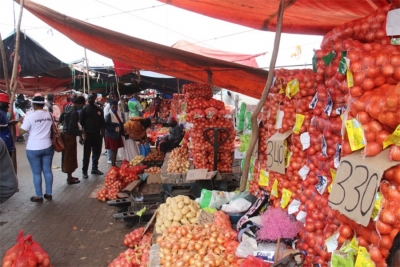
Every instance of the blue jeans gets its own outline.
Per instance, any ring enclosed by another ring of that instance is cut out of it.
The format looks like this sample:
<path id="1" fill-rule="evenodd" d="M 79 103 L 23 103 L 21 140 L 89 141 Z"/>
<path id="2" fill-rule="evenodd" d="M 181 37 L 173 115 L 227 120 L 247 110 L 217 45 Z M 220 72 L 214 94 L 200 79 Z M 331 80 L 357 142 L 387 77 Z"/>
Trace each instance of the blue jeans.
<path id="1" fill-rule="evenodd" d="M 45 149 L 39 150 L 26 150 L 26 154 L 32 170 L 33 176 L 33 180 L 37 197 L 42 197 L 42 171 L 44 176 L 46 188 L 46 194 L 52 195 L 53 174 L 52 173 L 52 163 L 54 152 L 53 146 L 49 146 L 51 147 Z"/>

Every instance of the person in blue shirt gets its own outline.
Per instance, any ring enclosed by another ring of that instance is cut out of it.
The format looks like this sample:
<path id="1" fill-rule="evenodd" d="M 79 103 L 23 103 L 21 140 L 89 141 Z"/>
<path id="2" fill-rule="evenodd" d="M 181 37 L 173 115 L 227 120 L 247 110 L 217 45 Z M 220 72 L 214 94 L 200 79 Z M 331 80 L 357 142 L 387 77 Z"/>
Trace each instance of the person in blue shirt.
<path id="1" fill-rule="evenodd" d="M 4 93 L 0 93 L 0 137 L 4 142 L 11 157 L 13 150 L 14 152 L 15 148 L 13 137 L 11 132 L 10 127 L 18 123 L 19 122 L 15 120 L 9 121 L 7 117 L 7 113 L 9 109 L 9 103 L 10 103 L 8 95 Z"/>

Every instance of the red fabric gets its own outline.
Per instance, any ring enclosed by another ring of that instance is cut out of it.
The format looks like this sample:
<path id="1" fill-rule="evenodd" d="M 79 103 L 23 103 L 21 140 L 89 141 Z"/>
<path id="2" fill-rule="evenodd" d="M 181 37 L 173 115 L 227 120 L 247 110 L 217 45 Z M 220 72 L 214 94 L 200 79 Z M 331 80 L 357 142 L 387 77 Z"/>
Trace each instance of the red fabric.
<path id="1" fill-rule="evenodd" d="M 68 90 L 71 83 L 71 79 L 60 79 L 47 77 L 41 76 L 43 77 L 32 77 L 18 78 L 18 93 L 29 95 L 34 95 L 37 91 L 44 95 L 48 93 L 57 93 L 62 92 Z M 4 80 L 0 79 L 0 89 L 6 90 L 5 82 Z"/>
<path id="2" fill-rule="evenodd" d="M 61 14 L 36 3 L 32 1 L 25 1 L 24 6 L 28 11 L 78 44 L 104 56 L 136 68 L 150 70 L 167 75 L 200 83 L 208 83 L 208 73 L 212 72 L 212 81 L 213 85 L 257 98 L 260 97 L 265 85 L 268 74 L 265 70 L 257 69 L 239 64 L 228 62 L 199 55 L 162 45 L 146 41 L 119 33 L 84 22 Z"/>
<path id="3" fill-rule="evenodd" d="M 118 148 L 124 147 L 124 145 L 121 136 L 117 139 L 113 139 L 107 136 L 106 135 L 105 142 L 105 148 L 111 150 L 118 150 Z"/>
<path id="4" fill-rule="evenodd" d="M 223 51 L 208 48 L 204 47 L 194 44 L 188 42 L 184 40 L 181 40 L 174 44 L 172 47 L 197 54 L 213 58 L 245 65 L 253 67 L 258 68 L 258 65 L 255 59 L 258 56 L 266 54 L 266 52 L 253 55 L 247 54 L 241 54 Z"/>
<path id="5" fill-rule="evenodd" d="M 113 60 L 114 66 L 115 71 L 118 77 L 120 77 L 126 74 L 131 73 L 135 70 L 135 68 L 129 65 Z"/>
<path id="6" fill-rule="evenodd" d="M 282 32 L 288 33 L 318 35 L 323 35 L 334 28 L 352 20 L 367 16 L 378 8 L 381 8 L 389 4 L 384 0 L 352 1 L 334 0 L 327 1 L 315 0 L 285 0 L 286 4 L 283 21 Z M 254 0 L 204 0 L 200 1 L 196 0 L 158 0 L 160 1 L 184 9 L 207 16 L 260 30 L 271 31 L 276 31 L 277 11 L 279 6 L 280 0 L 270 0 L 266 1 Z M 392 3 L 397 2 L 398 4 L 399 0 L 392 0 Z"/>

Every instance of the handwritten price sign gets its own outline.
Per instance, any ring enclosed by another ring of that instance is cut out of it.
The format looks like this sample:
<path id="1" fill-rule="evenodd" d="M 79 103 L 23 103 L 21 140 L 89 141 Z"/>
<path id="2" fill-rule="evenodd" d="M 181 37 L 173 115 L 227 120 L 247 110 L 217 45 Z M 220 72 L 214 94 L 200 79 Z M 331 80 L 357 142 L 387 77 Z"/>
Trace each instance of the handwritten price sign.
<path id="1" fill-rule="evenodd" d="M 361 154 L 355 153 L 342 158 L 340 163 L 329 199 L 329 206 L 337 210 L 351 219 L 364 226 L 367 226 L 369 222 L 373 208 L 374 198 L 379 186 L 383 174 L 386 169 L 398 164 L 388 161 L 388 150 L 385 150 L 374 157 L 368 157 L 363 159 Z"/>
<path id="2" fill-rule="evenodd" d="M 288 130 L 288 132 L 281 134 L 282 133 L 277 133 L 270 137 L 267 141 L 267 161 L 268 169 L 282 174 L 285 174 L 286 165 L 285 158 L 285 154 L 286 150 L 285 145 L 284 146 L 285 141 L 292 132 Z"/>

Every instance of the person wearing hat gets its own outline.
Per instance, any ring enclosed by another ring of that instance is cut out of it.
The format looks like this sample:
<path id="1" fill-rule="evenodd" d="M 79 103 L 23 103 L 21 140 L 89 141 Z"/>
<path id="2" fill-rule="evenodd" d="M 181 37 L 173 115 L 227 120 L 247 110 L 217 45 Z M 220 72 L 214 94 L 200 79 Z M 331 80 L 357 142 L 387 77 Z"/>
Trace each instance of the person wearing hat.
<path id="1" fill-rule="evenodd" d="M 18 121 L 16 120 L 9 121 L 7 115 L 7 113 L 9 109 L 9 105 L 10 103 L 8 95 L 4 93 L 0 93 L 0 137 L 4 142 L 8 150 L 10 157 L 15 149 L 15 147 L 13 137 L 11 132 L 10 127 L 18 123 Z"/>
<path id="2" fill-rule="evenodd" d="M 60 116 L 59 121 L 60 124 L 64 123 L 63 126 L 62 137 L 65 145 L 65 149 L 62 153 L 62 166 L 61 168 L 62 172 L 67 173 L 67 183 L 70 185 L 80 183 L 79 179 L 72 176 L 72 173 L 76 170 L 78 166 L 77 155 L 77 136 L 82 136 L 82 132 L 79 127 L 79 112 L 84 106 L 86 101 L 83 96 L 77 96 L 73 101 L 73 105 L 67 106 Z"/>
<path id="3" fill-rule="evenodd" d="M 44 109 L 45 103 L 45 98 L 42 96 L 35 96 L 32 101 L 32 104 L 34 112 L 24 118 L 23 123 L 20 128 L 21 134 L 29 133 L 29 136 L 26 147 L 26 153 L 32 172 L 36 196 L 29 198 L 33 202 L 43 202 L 43 197 L 48 200 L 52 200 L 52 187 L 53 183 L 52 162 L 54 154 L 54 150 L 51 139 L 51 129 L 53 121 L 52 114 Z M 42 172 L 45 180 L 45 195 L 42 191 Z"/>

